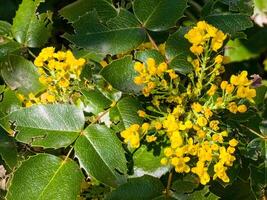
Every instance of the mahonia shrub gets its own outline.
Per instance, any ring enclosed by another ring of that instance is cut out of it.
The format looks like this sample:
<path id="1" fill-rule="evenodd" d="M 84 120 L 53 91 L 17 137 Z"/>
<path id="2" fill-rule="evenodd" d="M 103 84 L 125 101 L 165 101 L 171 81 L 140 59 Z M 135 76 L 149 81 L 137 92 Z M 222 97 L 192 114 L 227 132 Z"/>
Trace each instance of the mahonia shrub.
<path id="1" fill-rule="evenodd" d="M 197 26 L 192 28 L 185 36 L 192 45 L 190 49 L 196 58 L 192 58 L 192 63 L 195 71 L 182 78 L 172 69 L 168 69 L 168 64 L 164 62 L 157 64 L 153 58 L 148 58 L 145 63 L 135 62 L 134 69 L 140 74 L 134 78 L 135 84 L 144 86 L 141 93 L 146 97 L 152 100 L 152 105 L 146 110 L 138 110 L 139 116 L 144 118 L 146 122 L 141 125 L 137 124 L 132 125 L 120 133 L 126 143 L 132 148 L 138 148 L 141 141 L 158 145 L 167 145 L 164 150 L 165 157 L 160 160 L 163 165 L 171 164 L 177 173 L 195 173 L 199 178 L 201 184 L 206 185 L 210 180 L 211 175 L 213 179 L 218 178 L 225 182 L 230 182 L 226 172 L 236 159 L 234 153 L 238 142 L 235 135 L 231 129 L 227 127 L 220 117 L 221 110 L 228 110 L 233 113 L 245 113 L 253 103 L 253 99 L 256 95 L 256 90 L 251 86 L 253 81 L 248 79 L 248 74 L 246 70 L 237 75 L 232 75 L 229 81 L 221 81 L 217 78 L 224 71 L 222 65 L 223 57 L 218 52 L 223 45 L 226 35 L 221 31 L 203 21 L 197 23 Z M 211 174 L 207 170 L 212 168 Z"/>
<path id="2" fill-rule="evenodd" d="M 142 0 L 92 0 L 58 1 L 23 0 L 19 2 L 11 1 L 0 7 L 0 142 L 0 199 L 13 200 L 29 199 L 76 200 L 96 199 L 119 200 L 135 200 L 172 199 L 195 200 L 240 199 L 245 200 L 266 199 L 266 151 L 267 87 L 266 76 L 267 56 L 266 29 L 264 21 L 265 1 L 250 1 Z"/>

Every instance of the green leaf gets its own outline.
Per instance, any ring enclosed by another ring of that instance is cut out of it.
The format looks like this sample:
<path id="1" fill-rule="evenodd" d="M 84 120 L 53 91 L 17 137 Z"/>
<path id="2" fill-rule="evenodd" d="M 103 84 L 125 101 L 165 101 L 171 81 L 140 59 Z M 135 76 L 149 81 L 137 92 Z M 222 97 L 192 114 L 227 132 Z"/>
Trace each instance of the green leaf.
<path id="1" fill-rule="evenodd" d="M 204 187 L 204 189 L 197 191 L 194 192 L 190 194 L 188 194 L 188 196 L 187 200 L 216 200 L 220 198 L 214 194 L 211 192 L 210 192 L 208 187 L 206 187 L 208 186 Z"/>
<path id="2" fill-rule="evenodd" d="M 112 18 L 116 17 L 117 15 L 117 11 L 115 7 L 113 6 L 112 1 L 104 0 L 79 0 L 72 3 L 61 9 L 59 13 L 65 18 L 69 20 L 71 22 L 73 22 L 77 20 L 86 13 L 91 11 L 96 10 L 99 16 L 100 20 L 102 20 L 105 22 Z"/>
<path id="3" fill-rule="evenodd" d="M 83 112 L 74 106 L 70 105 L 58 104 L 51 105 L 37 105 L 27 108 L 20 109 L 13 112 L 8 115 L 0 120 L 1 126 L 8 130 L 10 121 L 15 127 L 15 132 L 17 132 L 16 139 L 21 142 L 29 144 L 33 146 L 38 146 L 46 148 L 56 148 L 65 147 L 71 144 L 79 135 L 83 128 L 85 121 L 84 117 Z"/>
<path id="4" fill-rule="evenodd" d="M 5 60 L 8 56 L 8 55 L 12 54 L 16 54 L 21 49 L 21 45 L 13 40 L 7 39 L 8 38 L 3 38 L 2 37 L 3 41 L 0 41 L 0 61 L 1 61 L 5 61 Z M 0 38 L 1 40 L 1 36 Z M 1 66 L 1 62 L 0 63 Z"/>
<path id="5" fill-rule="evenodd" d="M 135 0 L 133 4 L 133 9 L 135 14 L 144 27 L 152 31 L 162 31 L 166 30 L 175 26 L 177 21 L 182 17 L 184 12 L 187 7 L 187 0 Z"/>
<path id="6" fill-rule="evenodd" d="M 189 28 L 187 27 L 181 27 L 183 28 L 179 28 L 177 32 L 176 32 L 170 36 L 169 37 L 166 43 L 166 56 L 170 63 L 170 68 L 172 68 L 176 71 L 182 74 L 186 74 L 191 72 L 193 69 L 193 67 L 191 63 L 187 61 L 187 58 L 191 55 L 192 55 L 189 49 L 191 45 L 190 44 L 187 39 L 184 38 L 184 35 L 188 32 Z"/>
<path id="7" fill-rule="evenodd" d="M 0 130 L 1 130 L 0 137 L 0 157 L 4 160 L 6 165 L 11 169 L 13 169 L 17 163 L 18 159 L 18 154 L 16 144 L 14 138 L 7 135 L 1 127 Z"/>
<path id="8" fill-rule="evenodd" d="M 136 19 L 133 14 L 126 10 L 120 9 L 118 16 L 107 21 L 106 25 L 102 24 L 97 15 L 96 11 L 90 12 L 80 17 L 78 21 L 73 23 L 76 35 L 65 34 L 62 36 L 77 46 L 81 47 L 97 52 L 97 53 L 110 54 L 112 55 L 126 52 L 133 49 L 137 47 L 144 41 L 146 37 L 145 32 L 141 27 L 139 23 Z"/>
<path id="9" fill-rule="evenodd" d="M 5 21 L 0 20 L 0 36 L 11 36 L 11 24 Z"/>
<path id="10" fill-rule="evenodd" d="M 263 197 L 265 195 L 264 193 L 267 186 L 266 177 L 266 169 L 267 171 L 266 165 L 267 164 L 263 163 L 261 165 L 257 167 L 252 165 L 249 166 L 250 172 L 250 178 L 252 190 L 255 195 L 257 199 L 262 199 L 259 197 Z"/>
<path id="11" fill-rule="evenodd" d="M 126 56 L 120 59 L 119 59 L 112 62 L 107 66 L 101 70 L 100 74 L 104 77 L 105 80 L 111 84 L 114 88 L 126 93 L 138 93 L 141 89 L 141 87 L 135 84 L 133 80 L 136 75 L 137 77 L 137 74 L 134 69 L 134 63 L 131 56 Z"/>
<path id="12" fill-rule="evenodd" d="M 136 99 L 132 97 L 124 97 L 117 103 L 115 107 L 113 107 L 110 111 L 110 118 L 114 121 L 118 123 L 117 125 L 119 130 L 122 130 L 132 125 L 133 124 L 138 124 L 142 123 L 142 119 L 138 116 L 137 111 L 142 108 L 141 107 L 140 102 Z"/>
<path id="13" fill-rule="evenodd" d="M 239 39 L 234 39 L 236 40 L 231 40 L 227 43 L 225 51 L 225 57 L 226 55 L 229 59 L 229 62 L 238 62 L 251 59 L 259 56 L 259 54 L 255 52 L 252 52 L 248 49 L 244 45 Z"/>
<path id="14" fill-rule="evenodd" d="M 112 101 L 105 96 L 96 88 L 93 90 L 82 90 L 83 98 L 84 96 L 84 101 L 86 108 L 85 108 L 87 112 L 90 112 L 96 115 L 108 108 L 112 103 Z"/>
<path id="15" fill-rule="evenodd" d="M 107 185 L 112 187 L 116 187 L 126 181 L 125 173 L 126 175 L 127 173 L 126 159 L 125 157 L 121 142 L 120 141 L 112 130 L 103 125 L 94 125 L 90 125 L 83 131 L 81 135 L 77 140 L 74 145 L 75 155 L 78 159 L 81 167 L 86 171 L 86 173 L 93 177 L 99 181 Z"/>
<path id="16" fill-rule="evenodd" d="M 51 32 L 51 24 L 48 24 L 47 18 L 47 14 L 45 13 L 41 14 L 37 14 L 36 12 L 39 5 L 44 0 L 23 0 L 19 7 L 19 9 L 17 10 L 15 18 L 13 20 L 12 32 L 14 37 L 16 41 L 28 47 L 39 47 L 45 44 L 50 36 Z"/>
<path id="17" fill-rule="evenodd" d="M 12 90 L 16 90 L 20 93 L 24 94 L 25 95 L 29 94 L 30 92 L 35 93 L 41 92 L 40 91 L 44 88 L 41 84 L 38 79 L 39 77 L 39 73 L 38 75 L 37 69 L 33 64 L 33 63 L 20 56 L 12 55 L 10 55 L 7 62 L 3 63 L 2 62 L 1 74 L 3 78 L 6 83 Z"/>
<path id="18" fill-rule="evenodd" d="M 137 51 L 135 54 L 135 59 L 136 59 L 142 62 L 146 62 L 148 58 L 154 58 L 157 64 L 161 63 L 165 61 L 164 56 L 160 54 L 157 50 L 153 49 L 146 49 L 148 50 L 141 51 Z"/>
<path id="19" fill-rule="evenodd" d="M 236 33 L 246 29 L 252 27 L 253 25 L 252 21 L 251 21 L 249 16 L 243 14 L 235 13 L 219 13 L 221 14 L 216 14 L 210 15 L 206 17 L 205 18 L 206 21 L 226 33 L 230 33 L 228 34 L 233 35 Z"/>
<path id="20" fill-rule="evenodd" d="M 168 40 L 166 42 L 166 56 L 169 61 L 170 61 L 176 57 L 177 56 L 178 56 L 185 55 L 183 56 L 191 55 L 190 48 L 191 44 L 188 41 L 184 36 L 189 30 L 191 28 L 187 27 L 180 27 L 176 32 L 169 36 Z"/>
<path id="21" fill-rule="evenodd" d="M 83 58 L 87 60 L 88 61 L 93 61 L 98 62 L 102 61 L 105 57 L 107 55 L 100 53 L 96 53 L 95 51 L 83 49 L 79 49 L 74 47 L 71 47 L 72 50 L 74 55 L 75 55 L 75 57 L 79 58 Z"/>
<path id="22" fill-rule="evenodd" d="M 172 188 L 175 192 L 177 194 L 192 193 L 199 185 L 199 179 L 194 176 L 190 175 L 186 175 L 182 180 L 179 179 L 174 181 L 172 184 Z"/>
<path id="23" fill-rule="evenodd" d="M 169 67 L 180 73 L 185 75 L 193 71 L 194 68 L 193 67 L 191 63 L 187 61 L 187 56 L 183 55 L 178 55 L 180 56 L 177 56 L 171 61 L 169 65 L 171 66 Z"/>
<path id="24" fill-rule="evenodd" d="M 10 113 L 20 108 L 21 107 L 21 103 L 17 97 L 14 91 L 13 91 L 8 88 L 1 94 L 2 96 L 2 101 L 0 103 L 0 118 L 4 117 Z"/>
<path id="25" fill-rule="evenodd" d="M 267 93 L 267 86 L 263 85 L 261 86 L 256 88 L 256 94 L 257 94 L 255 98 L 254 99 L 256 105 L 258 106 L 263 105 L 264 107 L 264 100 Z"/>
<path id="26" fill-rule="evenodd" d="M 142 145 L 134 154 L 133 156 L 134 168 L 134 176 L 139 176 L 148 175 L 160 178 L 163 175 L 170 170 L 168 166 L 163 166 L 160 162 L 160 161 L 164 156 L 163 152 L 160 148 L 156 150 L 152 149 L 148 149 L 146 146 Z"/>
<path id="27" fill-rule="evenodd" d="M 246 152 L 245 157 L 249 158 L 256 161 L 260 159 L 265 159 L 265 148 L 267 144 L 264 139 L 260 138 L 256 138 L 249 142 L 246 148 Z"/>
<path id="28" fill-rule="evenodd" d="M 10 182 L 6 198 L 8 200 L 34 199 L 43 200 L 63 200 L 71 200 L 76 199 L 80 191 L 80 187 L 83 179 L 83 176 L 77 164 L 71 159 L 63 160 L 53 155 L 45 154 L 38 154 L 23 162 L 19 168 L 15 172 Z"/>
<path id="29" fill-rule="evenodd" d="M 107 198 L 107 200 L 117 200 L 121 199 L 126 200 L 146 200 L 153 199 L 157 197 L 161 196 L 164 189 L 164 187 L 159 179 L 150 176 L 144 175 L 146 176 L 136 178 L 128 179 L 130 180 L 126 183 L 122 185 L 112 192 Z"/>

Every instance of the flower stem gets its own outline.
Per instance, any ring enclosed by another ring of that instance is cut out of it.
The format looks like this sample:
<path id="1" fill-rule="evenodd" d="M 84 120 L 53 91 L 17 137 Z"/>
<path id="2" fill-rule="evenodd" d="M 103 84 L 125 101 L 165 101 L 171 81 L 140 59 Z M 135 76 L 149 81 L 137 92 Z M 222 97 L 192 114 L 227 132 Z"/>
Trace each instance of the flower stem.
<path id="1" fill-rule="evenodd" d="M 170 197 L 170 189 L 172 181 L 173 174 L 173 170 L 171 170 L 168 177 L 168 181 L 166 191 L 166 198 Z"/>

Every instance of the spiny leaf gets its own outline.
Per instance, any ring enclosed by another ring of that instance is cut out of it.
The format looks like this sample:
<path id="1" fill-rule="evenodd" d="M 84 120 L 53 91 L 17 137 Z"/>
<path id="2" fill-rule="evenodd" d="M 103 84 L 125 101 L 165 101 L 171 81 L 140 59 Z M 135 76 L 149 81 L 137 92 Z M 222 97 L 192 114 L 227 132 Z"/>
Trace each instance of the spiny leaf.
<path id="1" fill-rule="evenodd" d="M 27 108 L 20 109 L 10 113 L 10 114 L 0 120 L 1 126 L 8 130 L 9 128 L 10 122 L 14 124 L 16 133 L 17 131 L 16 139 L 21 142 L 29 144 L 33 146 L 39 146 L 47 148 L 56 148 L 65 147 L 71 144 L 78 136 L 83 128 L 85 121 L 84 116 L 82 111 L 72 105 L 56 104 L 51 105 L 37 105 Z"/>
<path id="2" fill-rule="evenodd" d="M 99 53 L 108 54 L 114 55 L 115 54 L 126 52 L 135 48 L 141 44 L 146 38 L 145 31 L 141 27 L 139 23 L 131 13 L 127 10 L 121 9 L 117 17 L 111 19 L 105 24 L 101 23 L 96 12 L 95 11 L 88 13 L 84 15 L 77 21 L 73 24 L 75 31 L 75 35 L 66 34 L 63 36 L 71 42 L 80 47 L 95 51 Z"/>
<path id="3" fill-rule="evenodd" d="M 178 19 L 182 17 L 185 10 L 187 6 L 187 0 L 135 0 L 133 4 L 133 6 L 134 12 L 137 17 L 144 27 L 152 31 L 163 31 L 175 26 Z"/>
<path id="4" fill-rule="evenodd" d="M 51 24 L 48 24 L 47 18 L 47 14 L 45 13 L 37 15 L 36 11 L 38 7 L 43 0 L 23 0 L 19 7 L 19 9 L 17 10 L 15 18 L 13 19 L 12 32 L 13 35 L 17 42 L 18 42 L 28 47 L 39 47 L 46 43 L 51 33 Z"/>
<path id="5" fill-rule="evenodd" d="M 103 125 L 96 125 L 90 125 L 84 130 L 82 135 L 78 138 L 74 145 L 75 155 L 77 157 L 82 168 L 84 168 L 87 173 L 99 181 L 111 187 L 115 187 L 125 182 L 126 180 L 125 174 L 127 173 L 126 161 L 123 148 L 121 143 L 115 134 L 112 130 Z"/>
<path id="6" fill-rule="evenodd" d="M 80 191 L 80 187 L 83 177 L 83 176 L 77 164 L 72 160 L 68 159 L 63 161 L 63 160 L 53 155 L 45 154 L 38 154 L 23 162 L 19 168 L 15 172 L 11 180 L 6 197 L 7 200 L 20 200 L 24 199 L 49 200 L 53 199 L 54 200 L 71 200 L 76 199 Z"/>

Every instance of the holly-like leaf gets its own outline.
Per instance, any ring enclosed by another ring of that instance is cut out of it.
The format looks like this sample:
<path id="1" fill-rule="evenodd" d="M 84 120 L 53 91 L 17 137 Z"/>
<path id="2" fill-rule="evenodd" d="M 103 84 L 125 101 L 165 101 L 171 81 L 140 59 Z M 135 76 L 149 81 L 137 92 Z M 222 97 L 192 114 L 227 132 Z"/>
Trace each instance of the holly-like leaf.
<path id="1" fill-rule="evenodd" d="M 163 152 L 160 148 L 153 150 L 155 149 L 150 149 L 149 151 L 147 147 L 143 145 L 135 152 L 133 156 L 134 168 L 134 176 L 138 176 L 149 175 L 160 178 L 163 175 L 169 171 L 169 167 L 167 166 L 163 166 L 160 162 L 160 160 L 164 157 Z"/>
<path id="2" fill-rule="evenodd" d="M 193 67 L 191 63 L 187 61 L 187 57 L 191 55 L 190 48 L 190 43 L 184 37 L 184 35 L 188 32 L 189 28 L 187 27 L 182 27 L 176 32 L 169 37 L 166 43 L 166 56 L 170 63 L 170 67 L 174 69 L 178 72 L 182 74 L 186 74 L 192 71 Z"/>
<path id="3" fill-rule="evenodd" d="M 12 54 L 16 54 L 21 49 L 21 45 L 15 41 L 7 38 L 2 38 L 0 36 L 0 39 L 2 39 L 2 41 L 0 41 L 0 61 L 5 61 L 5 60 L 8 56 L 8 55 Z M 1 62 L 0 64 L 1 66 Z"/>
<path id="4" fill-rule="evenodd" d="M 180 179 L 177 180 L 172 183 L 172 188 L 175 192 L 175 194 L 180 194 L 191 193 L 197 188 L 199 184 L 199 179 L 194 176 L 187 174 L 189 175 L 184 176 L 182 180 Z"/>
<path id="5" fill-rule="evenodd" d="M 85 121 L 84 117 L 83 112 L 74 106 L 70 105 L 58 104 L 51 105 L 37 105 L 27 108 L 23 108 L 15 111 L 0 120 L 1 126 L 8 130 L 9 130 L 10 123 L 15 126 L 16 138 L 18 141 L 29 144 L 33 146 L 38 146 L 46 148 L 56 148 L 65 147 L 71 144 L 79 135 L 83 128 Z"/>
<path id="6" fill-rule="evenodd" d="M 8 22 L 0 20 L 0 36 L 11 36 L 11 24 L 8 23 Z"/>
<path id="7" fill-rule="evenodd" d="M 137 111 L 142 108 L 141 107 L 140 102 L 136 99 L 132 97 L 124 97 L 117 103 L 115 107 L 113 107 L 110 111 L 110 118 L 117 123 L 118 130 L 122 130 L 132 125 L 133 124 L 138 124 L 142 123 L 142 119 L 138 116 Z"/>
<path id="8" fill-rule="evenodd" d="M 143 27 L 144 27 L 152 31 L 162 31 L 166 30 L 175 26 L 178 19 L 182 17 L 185 10 L 187 6 L 187 0 L 135 0 L 133 4 L 133 6 L 134 12 L 137 17 L 142 23 Z"/>
<path id="9" fill-rule="evenodd" d="M 15 18 L 13 19 L 12 32 L 13 35 L 17 42 L 18 42 L 24 46 L 31 47 L 39 47 L 45 44 L 50 36 L 51 32 L 51 24 L 49 24 L 46 13 L 40 14 L 36 13 L 37 9 L 41 2 L 45 2 L 42 0 L 23 0 L 19 7 L 19 9 L 17 10 Z"/>
<path id="10" fill-rule="evenodd" d="M 39 75 L 37 69 L 33 64 L 33 63 L 20 56 L 12 55 L 10 55 L 7 62 L 2 63 L 1 72 L 1 74 L 3 78 L 6 83 L 12 90 L 16 90 L 20 93 L 27 95 L 31 92 L 36 93 L 40 92 L 43 88 L 41 84 L 38 79 Z"/>
<path id="11" fill-rule="evenodd" d="M 267 144 L 267 143 L 264 139 L 260 138 L 256 138 L 249 142 L 246 148 L 246 152 L 245 157 L 249 158 L 256 161 L 260 159 L 264 159 L 265 157 L 265 148 Z"/>
<path id="12" fill-rule="evenodd" d="M 84 99 L 85 108 L 87 112 L 90 112 L 96 115 L 108 108 L 111 105 L 112 101 L 105 96 L 96 88 L 93 90 L 82 90 L 82 92 Z"/>
<path id="13" fill-rule="evenodd" d="M 18 155 L 17 148 L 14 138 L 7 135 L 1 127 L 0 130 L 0 156 L 5 163 L 9 168 L 9 169 L 13 169 L 17 163 L 18 159 Z"/>
<path id="14" fill-rule="evenodd" d="M 56 200 L 71 200 L 76 199 L 80 191 L 80 187 L 83 179 L 83 176 L 77 164 L 73 160 L 69 159 L 63 161 L 62 159 L 53 155 L 45 154 L 40 154 L 30 158 L 22 163 L 20 167 L 14 173 L 9 185 L 8 190 L 6 197 L 7 200 L 35 199 L 42 200 L 47 200 L 51 199 Z"/>
<path id="15" fill-rule="evenodd" d="M 0 118 L 4 117 L 10 113 L 20 108 L 21 107 L 21 103 L 17 97 L 15 93 L 15 91 L 13 91 L 8 88 L 9 89 L 4 89 L 4 90 L 1 94 L 2 101 L 0 103 Z"/>
<path id="16" fill-rule="evenodd" d="M 135 59 L 136 59 L 142 62 L 146 62 L 148 58 L 152 58 L 155 59 L 156 63 L 158 63 L 158 64 L 165 61 L 164 58 L 164 56 L 160 54 L 157 50 L 153 49 L 146 49 L 148 50 L 141 51 L 137 51 L 135 54 Z"/>
<path id="17" fill-rule="evenodd" d="M 228 34 L 233 35 L 236 33 L 244 30 L 253 26 L 253 24 L 249 16 L 245 15 L 246 14 L 232 13 L 223 13 L 219 14 L 216 14 L 210 15 L 206 17 L 205 18 L 206 21 L 226 33 L 230 33 Z"/>
<path id="18" fill-rule="evenodd" d="M 126 56 L 120 59 L 119 59 L 112 62 L 107 66 L 101 70 L 100 74 L 104 77 L 105 80 L 111 84 L 114 88 L 126 93 L 137 93 L 140 91 L 141 87 L 135 84 L 133 80 L 136 75 L 137 77 L 137 73 L 134 69 L 134 63 L 131 56 Z"/>
<path id="19" fill-rule="evenodd" d="M 97 11 L 99 18 L 105 22 L 110 19 L 116 17 L 118 13 L 117 12 L 116 8 L 113 6 L 112 1 L 108 0 L 79 0 L 72 3 L 70 4 L 60 10 L 60 14 L 65 18 L 72 22 L 76 21 L 79 17 L 83 16 L 86 13 L 95 10 Z"/>
<path id="20" fill-rule="evenodd" d="M 146 176 L 135 178 L 129 179 L 128 182 L 122 185 L 112 192 L 107 198 L 107 200 L 116 200 L 120 199 L 127 200 L 135 200 L 133 199 L 144 200 L 153 199 L 157 197 L 161 196 L 164 189 L 164 187 L 159 179 L 150 176 L 144 175 Z"/>
<path id="21" fill-rule="evenodd" d="M 266 175 L 265 173 L 267 169 L 266 165 L 263 162 L 261 165 L 257 167 L 252 165 L 249 166 L 250 172 L 250 179 L 251 183 L 252 191 L 256 197 L 258 199 L 259 199 L 265 195 L 265 190 L 267 186 L 266 179 Z"/>
<path id="22" fill-rule="evenodd" d="M 187 200 L 197 200 L 195 199 L 200 200 L 216 200 L 220 198 L 214 194 L 211 192 L 210 192 L 208 187 L 207 186 L 202 189 L 203 190 L 196 191 L 190 194 L 188 194 L 188 196 Z"/>
<path id="23" fill-rule="evenodd" d="M 189 49 L 191 45 L 190 44 L 186 38 L 184 36 L 189 30 L 189 28 L 187 27 L 180 27 L 176 32 L 169 36 L 166 43 L 166 56 L 169 61 L 170 61 L 176 57 L 176 56 L 185 55 L 189 55 L 191 54 Z"/>
<path id="24" fill-rule="evenodd" d="M 65 34 L 63 37 L 73 43 L 77 46 L 81 47 L 101 53 L 115 55 L 113 54 L 123 53 L 133 49 L 137 47 L 144 41 L 146 36 L 145 33 L 137 19 L 128 11 L 121 8 L 118 16 L 107 21 L 104 25 L 99 19 L 96 11 L 90 12 L 85 14 L 77 21 L 73 23 L 75 31 L 75 35 Z"/>
<path id="25" fill-rule="evenodd" d="M 103 125 L 89 125 L 82 133 L 75 143 L 74 147 L 75 155 L 78 159 L 81 167 L 86 171 L 86 173 L 93 177 L 99 181 L 107 185 L 112 187 L 116 187 L 126 181 L 125 173 L 126 175 L 127 173 L 126 159 L 125 157 L 121 142 L 116 136 L 115 132 Z"/>

